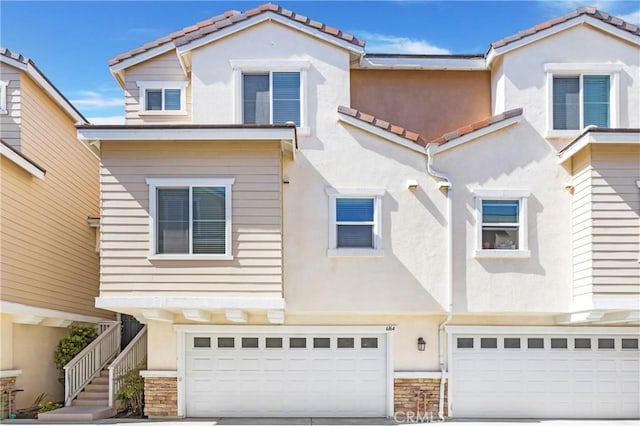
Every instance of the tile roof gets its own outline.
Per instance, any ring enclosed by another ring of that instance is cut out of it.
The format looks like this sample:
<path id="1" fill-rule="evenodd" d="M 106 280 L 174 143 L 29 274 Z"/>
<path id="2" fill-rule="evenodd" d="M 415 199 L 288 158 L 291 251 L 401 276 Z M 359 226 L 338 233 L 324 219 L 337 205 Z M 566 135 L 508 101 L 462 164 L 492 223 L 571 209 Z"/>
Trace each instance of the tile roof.
<path id="1" fill-rule="evenodd" d="M 369 114 L 344 106 L 338 106 L 338 112 L 352 117 L 361 121 L 392 133 L 424 147 L 426 145 L 426 141 L 417 133 L 406 129 L 402 127 L 388 122 Z"/>
<path id="2" fill-rule="evenodd" d="M 362 48 L 364 47 L 365 42 L 348 33 L 301 15 L 272 3 L 267 3 L 242 12 L 235 10 L 228 10 L 222 14 L 200 22 L 168 35 L 121 54 L 109 60 L 108 64 L 111 66 L 160 46 L 173 42 L 177 46 L 181 46 L 220 30 L 258 15 L 269 12 L 275 13 L 294 22 L 299 23 Z"/>
<path id="3" fill-rule="evenodd" d="M 542 31 L 575 18 L 583 15 L 587 15 L 625 31 L 635 35 L 640 35 L 640 28 L 636 25 L 632 24 L 598 9 L 594 7 L 581 7 L 566 14 L 538 24 L 530 28 L 521 31 L 517 33 L 494 42 L 490 46 L 490 48 L 496 49 L 535 34 Z"/>
<path id="4" fill-rule="evenodd" d="M 450 132 L 446 133 L 438 138 L 428 142 L 441 145 L 445 144 L 465 135 L 469 134 L 478 130 L 486 128 L 492 125 L 506 120 L 510 118 L 521 116 L 523 113 L 523 108 L 518 108 L 503 112 L 503 113 L 489 117 L 483 120 L 475 122 Z"/>
<path id="5" fill-rule="evenodd" d="M 15 52 L 3 47 L 0 47 L 0 55 L 4 56 L 22 63 L 26 65 L 29 64 L 35 65 L 30 59 L 17 52 Z"/>

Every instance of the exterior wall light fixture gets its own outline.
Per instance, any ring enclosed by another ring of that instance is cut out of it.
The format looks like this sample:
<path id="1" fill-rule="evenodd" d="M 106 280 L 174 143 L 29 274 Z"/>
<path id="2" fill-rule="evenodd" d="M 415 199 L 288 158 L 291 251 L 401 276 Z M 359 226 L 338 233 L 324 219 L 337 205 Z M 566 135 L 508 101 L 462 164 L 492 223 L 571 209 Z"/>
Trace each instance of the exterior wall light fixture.
<path id="1" fill-rule="evenodd" d="M 417 341 L 418 350 L 421 351 L 425 351 L 426 345 L 426 343 L 423 337 L 419 337 Z"/>

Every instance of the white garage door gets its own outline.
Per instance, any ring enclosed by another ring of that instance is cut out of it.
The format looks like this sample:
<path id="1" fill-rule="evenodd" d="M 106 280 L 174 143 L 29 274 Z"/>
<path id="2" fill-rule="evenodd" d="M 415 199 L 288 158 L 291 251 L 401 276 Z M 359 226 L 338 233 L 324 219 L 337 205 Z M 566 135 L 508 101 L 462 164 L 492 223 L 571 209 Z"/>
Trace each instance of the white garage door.
<path id="1" fill-rule="evenodd" d="M 345 335 L 271 334 L 267 335 L 249 334 L 186 334 L 186 415 L 190 417 L 252 417 L 256 416 L 279 417 L 330 416 L 341 417 L 357 416 L 368 417 L 385 417 L 386 387 L 386 346 L 385 335 Z"/>
<path id="2" fill-rule="evenodd" d="M 455 417 L 510 417 L 571 418 L 640 418 L 640 355 L 637 337 L 597 335 L 574 336 L 552 335 L 454 335 L 451 372 L 452 412 Z"/>

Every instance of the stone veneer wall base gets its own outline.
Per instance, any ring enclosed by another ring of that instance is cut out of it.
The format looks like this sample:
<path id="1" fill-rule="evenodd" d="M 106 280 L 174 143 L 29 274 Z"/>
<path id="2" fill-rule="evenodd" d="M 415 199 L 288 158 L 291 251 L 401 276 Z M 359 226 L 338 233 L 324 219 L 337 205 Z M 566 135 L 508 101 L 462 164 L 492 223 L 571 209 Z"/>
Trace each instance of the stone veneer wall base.
<path id="1" fill-rule="evenodd" d="M 3 416 L 0 417 L 0 421 L 9 418 L 10 414 L 9 409 L 9 405 L 15 413 L 16 408 L 15 401 L 15 392 L 11 392 L 8 396 L 4 394 L 6 390 L 15 389 L 16 377 L 4 377 L 0 379 L 0 394 L 4 403 L 4 407 L 1 407 Z"/>
<path id="2" fill-rule="evenodd" d="M 145 377 L 144 382 L 145 401 L 144 414 L 150 418 L 178 418 L 178 414 L 177 409 L 178 405 L 177 396 L 177 378 L 173 377 Z"/>
<path id="3" fill-rule="evenodd" d="M 408 419 L 427 416 L 429 418 L 437 419 L 439 410 L 440 386 L 440 378 L 396 378 L 394 381 L 394 417 L 400 419 Z M 448 416 L 447 403 L 447 388 L 448 383 L 445 383 L 444 416 Z"/>

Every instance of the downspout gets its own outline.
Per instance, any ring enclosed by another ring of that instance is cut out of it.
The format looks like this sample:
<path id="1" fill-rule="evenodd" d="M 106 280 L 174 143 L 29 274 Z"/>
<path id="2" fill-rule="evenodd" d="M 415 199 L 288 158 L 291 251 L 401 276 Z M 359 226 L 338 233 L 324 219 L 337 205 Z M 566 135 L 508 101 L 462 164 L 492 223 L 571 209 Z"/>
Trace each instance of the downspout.
<path id="1" fill-rule="evenodd" d="M 433 169 L 433 161 L 434 151 L 437 145 L 433 144 L 428 144 L 426 148 L 427 160 L 427 170 L 428 174 L 439 180 L 439 189 L 447 189 L 447 290 L 447 294 L 446 319 L 439 325 L 439 363 L 441 372 L 441 376 L 439 392 L 439 410 L 438 415 L 440 420 L 444 420 L 444 415 L 445 385 L 447 378 L 445 363 L 445 354 L 446 336 L 445 327 L 452 318 L 453 312 L 453 221 L 452 223 L 453 213 L 452 186 L 450 178 L 445 174 Z"/>

